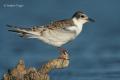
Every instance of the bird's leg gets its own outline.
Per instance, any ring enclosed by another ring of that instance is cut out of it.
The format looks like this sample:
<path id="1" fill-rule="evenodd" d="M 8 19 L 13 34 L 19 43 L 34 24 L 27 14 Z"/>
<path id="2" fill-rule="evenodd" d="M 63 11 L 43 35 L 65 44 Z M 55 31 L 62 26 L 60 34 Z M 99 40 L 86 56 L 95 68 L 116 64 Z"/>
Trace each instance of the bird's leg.
<path id="1" fill-rule="evenodd" d="M 58 50 L 61 52 L 66 52 L 68 51 L 64 48 L 60 47 L 58 47 Z"/>

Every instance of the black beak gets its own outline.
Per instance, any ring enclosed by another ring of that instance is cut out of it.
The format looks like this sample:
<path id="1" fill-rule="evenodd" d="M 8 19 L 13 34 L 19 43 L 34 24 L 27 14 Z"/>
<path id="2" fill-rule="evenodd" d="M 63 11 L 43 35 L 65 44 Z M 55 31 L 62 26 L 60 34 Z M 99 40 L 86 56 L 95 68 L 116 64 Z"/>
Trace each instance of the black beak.
<path id="1" fill-rule="evenodd" d="M 95 20 L 91 18 L 88 18 L 88 21 L 93 22 L 95 22 Z"/>

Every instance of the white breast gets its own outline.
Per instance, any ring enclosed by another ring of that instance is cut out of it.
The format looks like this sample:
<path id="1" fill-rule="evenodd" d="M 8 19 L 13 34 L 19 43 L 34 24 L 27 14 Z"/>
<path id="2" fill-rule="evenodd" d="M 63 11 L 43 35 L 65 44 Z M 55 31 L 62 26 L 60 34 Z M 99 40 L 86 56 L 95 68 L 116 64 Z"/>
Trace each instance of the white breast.
<path id="1" fill-rule="evenodd" d="M 82 30 L 82 25 L 78 25 L 80 26 L 75 26 L 69 27 L 67 28 L 71 31 L 74 31 L 76 34 L 77 37 Z"/>
<path id="2" fill-rule="evenodd" d="M 39 39 L 46 43 L 47 43 L 51 45 L 59 47 L 68 42 L 74 39 L 79 35 L 82 30 L 82 28 L 83 24 L 78 23 L 77 21 L 73 19 L 74 24 L 77 24 L 74 26 L 66 27 L 65 29 L 67 30 L 61 29 L 52 30 L 48 29 L 45 31 L 44 32 L 42 36 L 39 36 Z"/>
<path id="3" fill-rule="evenodd" d="M 82 29 L 81 27 L 73 26 L 68 28 L 67 27 L 68 31 L 64 30 L 60 29 L 62 30 L 57 29 L 59 30 L 46 30 L 43 34 L 43 36 L 39 36 L 39 39 L 46 43 L 50 44 L 51 45 L 59 47 L 68 42 L 74 39 L 78 36 Z"/>

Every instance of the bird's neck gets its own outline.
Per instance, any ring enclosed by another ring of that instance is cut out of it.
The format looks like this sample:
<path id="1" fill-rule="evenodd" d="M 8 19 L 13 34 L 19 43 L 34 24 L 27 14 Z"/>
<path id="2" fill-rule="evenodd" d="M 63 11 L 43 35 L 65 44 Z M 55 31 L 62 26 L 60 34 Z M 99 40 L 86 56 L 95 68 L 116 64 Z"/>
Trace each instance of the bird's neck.
<path id="1" fill-rule="evenodd" d="M 78 20 L 75 18 L 72 19 L 72 20 L 74 24 L 74 25 L 79 26 L 83 26 L 83 22 Z"/>
<path id="2" fill-rule="evenodd" d="M 76 18 L 71 19 L 73 20 L 74 24 L 76 27 L 76 31 L 77 35 L 82 31 L 83 23 L 81 23 L 77 20 L 76 19 Z"/>

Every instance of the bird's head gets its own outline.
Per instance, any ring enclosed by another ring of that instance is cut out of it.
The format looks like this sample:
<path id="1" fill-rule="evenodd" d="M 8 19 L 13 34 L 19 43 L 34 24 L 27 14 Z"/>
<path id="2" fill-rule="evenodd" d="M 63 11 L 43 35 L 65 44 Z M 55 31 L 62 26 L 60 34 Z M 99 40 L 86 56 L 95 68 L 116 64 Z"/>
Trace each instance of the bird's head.
<path id="1" fill-rule="evenodd" d="M 84 24 L 88 22 L 95 22 L 95 20 L 88 17 L 87 15 L 80 11 L 78 11 L 74 13 L 72 17 L 73 20 L 76 25 L 79 25 Z"/>

